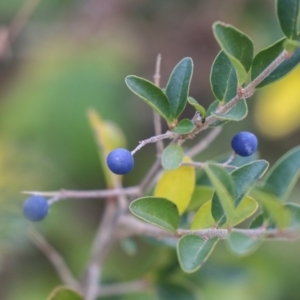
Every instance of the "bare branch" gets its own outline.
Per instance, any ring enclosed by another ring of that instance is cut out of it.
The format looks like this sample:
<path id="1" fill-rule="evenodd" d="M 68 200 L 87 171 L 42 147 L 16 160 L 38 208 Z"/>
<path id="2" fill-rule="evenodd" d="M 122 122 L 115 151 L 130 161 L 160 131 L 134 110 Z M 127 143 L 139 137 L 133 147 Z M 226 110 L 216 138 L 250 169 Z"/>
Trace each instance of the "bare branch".
<path id="1" fill-rule="evenodd" d="M 48 242 L 36 229 L 32 227 L 29 232 L 28 234 L 31 240 L 36 246 L 36 247 L 40 249 L 52 264 L 63 283 L 67 285 L 76 289 L 79 289 L 79 284 L 72 274 L 63 258 L 62 257 Z"/>

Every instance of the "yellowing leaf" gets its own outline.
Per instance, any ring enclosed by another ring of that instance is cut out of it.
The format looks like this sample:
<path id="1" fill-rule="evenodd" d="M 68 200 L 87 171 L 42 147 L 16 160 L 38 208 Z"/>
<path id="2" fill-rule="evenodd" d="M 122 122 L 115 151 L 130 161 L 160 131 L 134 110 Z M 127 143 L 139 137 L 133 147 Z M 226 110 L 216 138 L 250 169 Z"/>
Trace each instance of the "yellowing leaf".
<path id="1" fill-rule="evenodd" d="M 111 172 L 109 170 L 106 164 L 106 158 L 110 151 L 116 148 L 124 147 L 126 143 L 125 137 L 123 133 L 119 127 L 114 123 L 102 120 L 95 110 L 91 109 L 88 112 L 88 116 L 90 124 L 95 133 L 95 137 L 100 153 L 100 159 L 105 176 L 108 187 L 114 187 L 116 182 L 120 176 L 117 176 Z"/>
<path id="2" fill-rule="evenodd" d="M 167 199 L 171 201 L 177 205 L 179 213 L 182 214 L 186 209 L 190 201 L 195 185 L 195 171 L 194 167 L 190 166 L 181 166 L 174 170 L 169 170 L 165 171 L 159 180 L 156 187 L 154 192 L 154 196 L 158 197 L 162 197 Z M 185 162 L 189 162 L 192 160 L 186 156 L 183 160 Z"/>
<path id="3" fill-rule="evenodd" d="M 195 215 L 195 216 L 191 225 L 191 229 L 194 230 L 213 227 L 217 224 L 216 223 L 211 213 L 211 207 L 212 199 L 203 204 L 200 208 Z M 252 198 L 247 195 L 239 204 L 234 211 L 233 216 L 233 220 L 232 227 L 240 223 L 245 220 L 249 217 L 254 214 L 258 207 L 258 203 Z M 226 225 L 223 226 L 226 227 Z"/>
<path id="4" fill-rule="evenodd" d="M 258 126 L 262 133 L 272 138 L 280 138 L 291 133 L 300 127 L 300 91 L 299 87 L 300 77 L 300 68 L 298 67 L 286 77 L 275 83 L 263 89 L 259 92 L 254 115 Z"/>

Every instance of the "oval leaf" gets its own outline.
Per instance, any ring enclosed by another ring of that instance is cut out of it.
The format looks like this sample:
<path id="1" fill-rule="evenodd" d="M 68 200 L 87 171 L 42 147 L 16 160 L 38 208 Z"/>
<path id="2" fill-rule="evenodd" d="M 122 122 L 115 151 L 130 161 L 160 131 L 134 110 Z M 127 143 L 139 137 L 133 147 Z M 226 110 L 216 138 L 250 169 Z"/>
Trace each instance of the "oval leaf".
<path id="1" fill-rule="evenodd" d="M 218 100 L 223 102 L 227 102 L 234 98 L 237 93 L 238 82 L 236 72 L 230 60 L 222 50 L 218 55 L 213 63 L 210 76 L 210 80 L 211 86 L 213 93 Z"/>
<path id="2" fill-rule="evenodd" d="M 188 103 L 193 106 L 196 110 L 197 111 L 199 112 L 202 119 L 203 124 L 205 120 L 207 114 L 205 108 L 201 105 L 192 97 L 188 97 Z"/>
<path id="3" fill-rule="evenodd" d="M 243 199 L 256 182 L 261 178 L 266 171 L 269 165 L 267 161 L 263 160 L 256 160 L 258 161 L 253 161 L 233 171 L 231 174 L 232 179 L 234 183 L 234 205 L 237 207 L 242 199 Z M 214 214 L 215 219 L 221 226 L 226 220 L 225 214 L 222 208 L 221 202 L 216 194 L 215 194 L 212 200 L 212 207 Z"/>
<path id="4" fill-rule="evenodd" d="M 285 39 L 282 39 L 277 42 L 269 47 L 259 52 L 254 58 L 252 67 L 251 71 L 251 75 L 252 81 L 267 68 L 278 56 L 284 49 L 284 45 Z M 269 75 L 256 87 L 259 88 L 276 81 L 288 74 L 291 70 L 299 64 L 300 60 L 300 49 L 297 49 L 292 56 L 284 61 Z"/>
<path id="5" fill-rule="evenodd" d="M 147 222 L 162 228 L 168 231 L 173 232 L 178 228 L 179 222 L 179 215 L 178 210 L 175 204 L 167 199 L 160 197 L 144 197 L 137 199 L 132 202 L 129 207 L 130 211 L 136 216 L 142 219 Z"/>
<path id="6" fill-rule="evenodd" d="M 235 254 L 242 256 L 247 255 L 254 252 L 261 244 L 263 239 L 259 238 L 253 238 L 239 232 L 231 232 L 228 237 L 227 242 L 228 245 L 230 250 Z"/>
<path id="7" fill-rule="evenodd" d="M 84 299 L 79 293 L 74 290 L 67 287 L 65 287 L 61 286 L 54 289 L 48 297 L 47 300 L 82 300 Z"/>
<path id="8" fill-rule="evenodd" d="M 248 110 L 247 105 L 245 99 L 241 99 L 236 105 L 231 108 L 228 112 L 224 114 L 220 114 L 212 111 L 211 114 L 215 116 L 217 118 L 221 120 L 236 121 L 240 121 L 246 117 L 248 113 Z"/>
<path id="9" fill-rule="evenodd" d="M 179 167 L 182 161 L 184 154 L 182 147 L 179 145 L 173 143 L 169 145 L 163 150 L 163 151 L 161 159 L 161 162 L 164 169 L 169 170 L 173 170 Z"/>
<path id="10" fill-rule="evenodd" d="M 299 4 L 299 0 L 277 0 L 277 14 L 281 28 L 286 37 L 290 39 L 295 39 L 297 35 L 297 24 L 298 18 Z"/>
<path id="11" fill-rule="evenodd" d="M 283 201 L 285 201 L 288 197 L 296 183 L 299 177 L 300 173 L 300 146 L 297 146 L 289 151 L 278 160 L 270 170 L 267 175 L 262 185 L 263 189 L 267 190 L 267 191 L 272 193 Z"/>
<path id="12" fill-rule="evenodd" d="M 157 197 L 163 197 L 168 199 L 176 204 L 178 208 L 179 213 L 182 214 L 186 209 L 190 201 L 195 185 L 195 168 L 191 166 L 181 166 L 175 170 L 165 171 L 159 180 L 155 189 L 154 194 Z M 185 156 L 184 162 L 189 162 L 192 160 L 186 157 Z"/>
<path id="13" fill-rule="evenodd" d="M 253 45 L 251 40 L 243 33 L 232 26 L 221 22 L 217 22 L 213 24 L 213 32 L 216 39 L 222 49 L 227 56 L 230 60 L 236 71 L 237 76 L 240 87 L 244 83 L 247 77 L 247 73 L 251 66 L 253 58 Z"/>
<path id="14" fill-rule="evenodd" d="M 142 99 L 149 105 L 159 114 L 165 119 L 169 122 L 173 121 L 172 120 L 170 109 L 170 104 L 168 99 L 164 92 L 158 87 L 149 81 L 145 79 L 136 76 L 130 75 L 125 78 L 125 81 L 130 90 Z"/>
<path id="15" fill-rule="evenodd" d="M 207 240 L 205 240 L 196 235 L 190 234 L 182 237 L 178 240 L 177 249 L 177 253 L 179 262 L 182 270 L 187 273 L 191 273 L 197 271 L 203 264 L 208 258 L 210 254 L 211 254 L 219 239 L 217 237 Z"/>
<path id="16" fill-rule="evenodd" d="M 189 119 L 184 119 L 180 121 L 172 131 L 179 134 L 186 134 L 192 132 L 195 128 L 195 124 Z"/>
<path id="17" fill-rule="evenodd" d="M 173 118 L 173 119 L 177 119 L 185 108 L 189 91 L 190 83 L 192 75 L 193 69 L 193 62 L 191 58 L 185 58 L 179 62 L 174 69 L 171 74 L 166 88 L 166 94 L 169 100 L 170 106 L 170 112 Z"/>
<path id="18" fill-rule="evenodd" d="M 212 208 L 212 215 L 217 223 L 224 214 L 225 214 L 229 225 L 232 225 L 233 221 L 234 205 L 234 190 L 233 181 L 230 175 L 226 171 L 225 169 L 219 166 L 212 164 L 207 164 L 204 168 L 205 171 L 216 191 L 214 195 L 219 199 L 220 207 L 215 207 L 213 201 Z"/>

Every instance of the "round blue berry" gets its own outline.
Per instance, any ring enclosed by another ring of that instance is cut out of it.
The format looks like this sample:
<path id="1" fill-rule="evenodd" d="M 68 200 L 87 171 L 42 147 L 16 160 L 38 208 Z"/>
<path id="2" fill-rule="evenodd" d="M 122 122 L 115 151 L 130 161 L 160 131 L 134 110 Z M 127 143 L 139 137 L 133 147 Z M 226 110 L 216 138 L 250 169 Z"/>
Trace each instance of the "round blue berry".
<path id="1" fill-rule="evenodd" d="M 232 140 L 231 143 L 232 148 L 235 152 L 237 154 L 243 157 L 246 157 L 252 155 L 256 150 L 258 145 L 258 141 L 256 137 L 253 133 L 245 131 L 244 131 L 235 135 Z"/>
<path id="2" fill-rule="evenodd" d="M 107 165 L 112 172 L 116 174 L 121 175 L 129 173 L 132 169 L 134 165 L 134 159 L 131 153 L 131 152 L 126 149 L 120 148 L 118 148 L 112 151 L 111 151 L 107 157 Z"/>
<path id="3" fill-rule="evenodd" d="M 40 221 L 46 217 L 48 213 L 49 209 L 49 205 L 47 201 L 44 197 L 37 195 L 33 195 L 24 202 L 23 207 L 23 213 L 28 220 L 35 222 Z"/>

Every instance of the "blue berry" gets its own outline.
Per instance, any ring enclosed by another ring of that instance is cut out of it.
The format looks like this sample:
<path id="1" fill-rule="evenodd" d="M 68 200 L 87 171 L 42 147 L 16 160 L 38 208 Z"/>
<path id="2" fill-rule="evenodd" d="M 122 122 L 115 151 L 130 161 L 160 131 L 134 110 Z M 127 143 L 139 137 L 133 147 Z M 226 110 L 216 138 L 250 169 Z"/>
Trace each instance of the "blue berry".
<path id="1" fill-rule="evenodd" d="M 235 152 L 237 154 L 243 157 L 246 157 L 252 155 L 256 150 L 258 145 L 258 141 L 256 137 L 253 133 L 245 131 L 244 131 L 235 135 L 232 140 L 231 143 L 232 148 Z"/>
<path id="2" fill-rule="evenodd" d="M 112 151 L 111 151 L 107 157 L 107 165 L 112 172 L 116 174 L 121 175 L 129 173 L 132 169 L 134 165 L 134 159 L 131 153 L 131 152 L 126 149 L 120 148 L 118 148 Z"/>
<path id="3" fill-rule="evenodd" d="M 33 195 L 24 202 L 23 207 L 23 213 L 28 220 L 35 222 L 40 221 L 46 217 L 48 213 L 49 207 L 49 205 L 47 201 L 44 197 L 37 195 Z"/>

